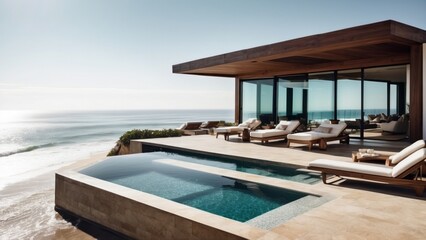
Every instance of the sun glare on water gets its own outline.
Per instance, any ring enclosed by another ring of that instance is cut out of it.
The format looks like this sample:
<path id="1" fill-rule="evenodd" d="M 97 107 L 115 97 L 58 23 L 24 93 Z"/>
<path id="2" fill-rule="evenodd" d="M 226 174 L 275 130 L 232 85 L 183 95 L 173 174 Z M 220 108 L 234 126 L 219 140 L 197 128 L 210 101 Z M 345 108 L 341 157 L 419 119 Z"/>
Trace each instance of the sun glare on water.
<path id="1" fill-rule="evenodd" d="M 19 122 L 24 121 L 30 117 L 32 112 L 30 111 L 22 111 L 6 110 L 2 110 L 4 111 L 0 111 L 0 123 L 15 123 Z"/>

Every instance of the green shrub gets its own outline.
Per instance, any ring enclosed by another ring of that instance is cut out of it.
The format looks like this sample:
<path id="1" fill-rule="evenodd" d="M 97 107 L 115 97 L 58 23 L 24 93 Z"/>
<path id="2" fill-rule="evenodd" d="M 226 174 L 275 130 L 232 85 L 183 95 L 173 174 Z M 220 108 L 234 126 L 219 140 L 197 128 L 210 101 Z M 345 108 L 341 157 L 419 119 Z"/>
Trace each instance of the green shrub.
<path id="1" fill-rule="evenodd" d="M 174 129 L 153 130 L 145 129 L 143 130 L 135 129 L 126 132 L 120 137 L 119 142 L 126 146 L 130 146 L 130 140 L 135 139 L 140 139 L 157 138 L 174 137 L 178 137 L 182 135 L 182 131 Z"/>
<path id="2" fill-rule="evenodd" d="M 230 122 L 220 121 L 218 125 L 219 127 L 230 126 L 236 126 L 236 123 Z"/>

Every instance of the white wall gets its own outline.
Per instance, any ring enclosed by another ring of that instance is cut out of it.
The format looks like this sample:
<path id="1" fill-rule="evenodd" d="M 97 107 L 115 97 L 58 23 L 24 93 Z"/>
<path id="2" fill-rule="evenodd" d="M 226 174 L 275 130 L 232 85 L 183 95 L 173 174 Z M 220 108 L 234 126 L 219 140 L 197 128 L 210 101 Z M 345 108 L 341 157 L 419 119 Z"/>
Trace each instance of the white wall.
<path id="1" fill-rule="evenodd" d="M 426 90 L 426 43 L 424 43 L 423 46 L 423 94 L 422 92 L 423 102 L 423 139 L 426 139 L 426 96 L 425 98 Z"/>

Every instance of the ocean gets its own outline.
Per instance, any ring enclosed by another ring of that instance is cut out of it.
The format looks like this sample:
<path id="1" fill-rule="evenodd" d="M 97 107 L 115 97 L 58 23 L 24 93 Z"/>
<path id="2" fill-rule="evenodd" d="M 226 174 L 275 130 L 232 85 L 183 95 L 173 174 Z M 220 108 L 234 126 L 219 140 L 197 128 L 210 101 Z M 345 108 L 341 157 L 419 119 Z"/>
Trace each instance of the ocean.
<path id="1" fill-rule="evenodd" d="M 0 190 L 6 186 L 15 182 L 24 180 L 59 168 L 80 159 L 89 157 L 91 153 L 105 152 L 109 151 L 124 132 L 134 129 L 160 129 L 177 128 L 183 123 L 189 121 L 224 120 L 233 122 L 233 110 L 136 110 L 132 111 L 85 111 L 63 112 L 1 112 L 0 125 Z"/>
<path id="2" fill-rule="evenodd" d="M 54 209 L 54 171 L 83 159 L 87 159 L 94 156 L 101 157 L 114 147 L 115 143 L 124 132 L 134 129 L 159 129 L 178 128 L 183 122 L 192 121 L 223 120 L 233 122 L 234 110 L 136 110 L 132 111 L 101 111 L 45 112 L 0 111 L 0 239 L 63 239 L 84 237 L 71 224 L 56 216 Z"/>

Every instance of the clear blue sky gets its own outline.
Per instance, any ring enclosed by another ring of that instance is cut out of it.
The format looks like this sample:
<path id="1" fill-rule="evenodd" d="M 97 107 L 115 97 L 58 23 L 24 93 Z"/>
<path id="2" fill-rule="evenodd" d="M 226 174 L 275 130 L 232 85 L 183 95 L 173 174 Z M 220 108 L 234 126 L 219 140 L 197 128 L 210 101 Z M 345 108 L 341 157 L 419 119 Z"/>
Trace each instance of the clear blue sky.
<path id="1" fill-rule="evenodd" d="M 172 74 L 172 65 L 205 57 L 242 49 L 389 19 L 426 29 L 426 0 L 356 0 L 291 1 L 217 0 L 212 1 L 192 0 L 113 1 L 103 0 L 45 0 L 41 1 L 21 0 L 0 0 L 0 110 L 18 110 L 22 109 L 43 110 L 108 109 L 145 109 L 232 108 L 234 104 L 234 80 L 229 78 L 214 78 Z"/>

